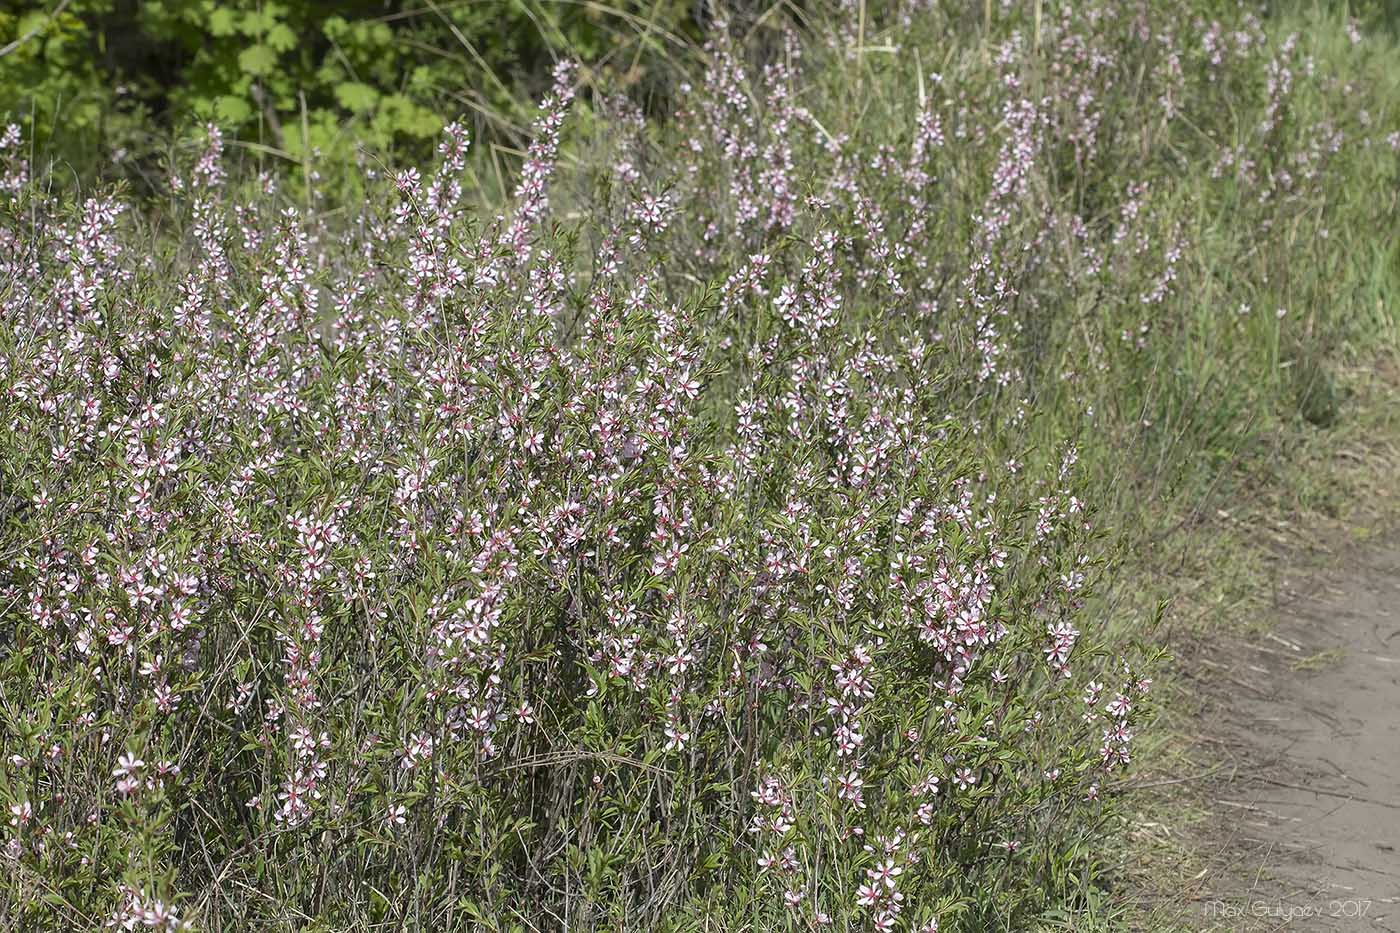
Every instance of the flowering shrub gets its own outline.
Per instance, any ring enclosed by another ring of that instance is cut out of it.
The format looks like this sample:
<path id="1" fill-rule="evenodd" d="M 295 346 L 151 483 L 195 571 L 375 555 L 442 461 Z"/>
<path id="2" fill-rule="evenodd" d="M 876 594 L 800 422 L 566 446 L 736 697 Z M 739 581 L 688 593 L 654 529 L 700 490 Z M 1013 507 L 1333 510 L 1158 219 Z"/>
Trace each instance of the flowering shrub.
<path id="1" fill-rule="evenodd" d="M 1063 869 L 1097 831 L 1115 773 L 1127 765 L 1148 679 L 1105 645 L 1100 615 L 1086 610 L 1103 554 L 1081 451 L 1095 430 L 1092 393 L 1153 341 L 1153 314 L 1112 343 L 1126 316 L 1174 307 L 1190 241 L 1184 228 L 1154 240 L 1151 180 L 1115 189 L 1105 166 L 1139 131 L 1117 107 L 1116 84 L 1145 60 L 1167 124 L 1227 71 L 1234 82 L 1294 53 L 1270 48 L 1258 27 L 1179 46 L 1170 9 L 1153 20 L 1094 5 L 1007 39 L 967 72 L 981 111 L 920 70 L 921 92 L 886 141 L 857 145 L 811 105 L 806 86 L 845 67 L 844 34 L 749 47 L 717 23 L 704 76 L 681 89 L 674 123 L 654 134 L 624 100 L 577 100 L 574 70 L 558 68 L 510 203 L 494 215 L 471 199 L 468 133 L 450 124 L 431 169 L 405 169 L 355 214 L 289 205 L 268 175 L 247 186 L 225 168 L 217 129 L 199 159 L 171 176 L 167 218 L 147 223 L 115 193 L 60 204 L 29 179 L 17 133 L 5 137 L 4 290 L 0 295 L 0 666 L 6 739 L 0 794 L 8 810 L 3 911 L 27 926 L 557 928 L 686 926 L 713 912 L 737 928 L 977 929 L 1021 921 L 1063 894 Z M 1314 127 L 1303 150 L 1285 139 L 1244 190 L 1291 191 L 1336 152 Z M 588 106 L 603 177 L 564 168 L 572 112 Z M 1279 78 L 1262 95 L 1277 140 L 1288 100 Z M 1091 372 L 1080 376 L 1059 360 L 1085 334 Z M 1072 416 L 1050 410 L 1055 379 L 1074 388 Z M 1068 313 L 1093 299 L 1103 306 L 1088 324 Z M 894 10 L 890 29 L 926 21 Z"/>

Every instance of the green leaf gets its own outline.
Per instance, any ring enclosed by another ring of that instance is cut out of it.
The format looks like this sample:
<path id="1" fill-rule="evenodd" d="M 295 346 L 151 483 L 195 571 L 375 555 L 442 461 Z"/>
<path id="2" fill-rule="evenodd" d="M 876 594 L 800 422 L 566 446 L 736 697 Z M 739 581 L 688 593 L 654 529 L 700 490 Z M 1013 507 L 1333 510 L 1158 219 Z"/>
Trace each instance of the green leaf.
<path id="1" fill-rule="evenodd" d="M 398 94 L 386 95 L 381 101 L 378 115 L 374 122 L 375 128 L 386 135 L 392 135 L 398 133 L 417 138 L 431 138 L 443 129 L 441 118 L 431 110 L 415 103 L 405 96 Z"/>
<path id="2" fill-rule="evenodd" d="M 224 37 L 234 35 L 237 31 L 237 23 L 234 13 L 228 6 L 216 6 L 209 16 L 207 26 L 209 34 L 215 37 Z"/>
<path id="3" fill-rule="evenodd" d="M 245 73 L 252 76 L 264 76 L 275 70 L 277 62 L 277 57 L 273 50 L 262 44 L 258 44 L 250 47 L 241 52 L 238 57 L 239 67 Z"/>
<path id="4" fill-rule="evenodd" d="M 362 113 L 372 110 L 378 102 L 379 94 L 374 88 L 366 84 L 358 82 L 346 82 L 336 85 L 334 92 L 337 100 L 343 108 L 354 113 Z"/>
<path id="5" fill-rule="evenodd" d="M 15 36 L 24 36 L 33 34 L 32 38 L 42 38 L 45 31 L 45 27 L 49 26 L 51 18 L 47 13 L 41 10 L 35 10 L 19 18 L 15 30 Z"/>
<path id="6" fill-rule="evenodd" d="M 240 124 L 249 119 L 253 113 L 251 105 L 241 97 L 230 95 L 222 95 L 216 99 L 214 109 L 216 120 L 222 125 L 235 125 Z"/>
<path id="7" fill-rule="evenodd" d="M 342 42 L 350 27 L 346 19 L 338 15 L 327 17 L 323 24 L 322 30 L 326 37 L 335 42 Z"/>
<path id="8" fill-rule="evenodd" d="M 285 23 L 278 23 L 270 29 L 264 39 L 264 43 L 270 47 L 280 52 L 284 52 L 296 48 L 297 40 L 295 33 Z"/>
<path id="9" fill-rule="evenodd" d="M 263 9 L 244 13 L 239 28 L 243 34 L 250 37 L 261 36 L 273 28 L 277 21 L 275 16 L 268 7 Z"/>

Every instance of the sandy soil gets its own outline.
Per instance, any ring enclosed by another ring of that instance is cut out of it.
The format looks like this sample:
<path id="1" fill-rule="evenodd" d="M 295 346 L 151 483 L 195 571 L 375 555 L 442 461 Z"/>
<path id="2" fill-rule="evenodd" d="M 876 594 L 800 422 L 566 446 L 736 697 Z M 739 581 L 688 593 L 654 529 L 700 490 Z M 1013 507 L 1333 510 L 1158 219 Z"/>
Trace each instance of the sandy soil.
<path id="1" fill-rule="evenodd" d="M 1229 778 L 1210 790 L 1221 855 L 1195 888 L 1201 894 L 1194 907 L 1204 927 L 1223 930 L 1400 931 L 1400 539 L 1352 553 L 1332 569 L 1305 580 L 1281 582 L 1274 625 L 1269 635 L 1253 637 L 1230 649 L 1230 661 L 1216 664 L 1223 688 L 1208 704 L 1211 731 L 1230 761 Z"/>

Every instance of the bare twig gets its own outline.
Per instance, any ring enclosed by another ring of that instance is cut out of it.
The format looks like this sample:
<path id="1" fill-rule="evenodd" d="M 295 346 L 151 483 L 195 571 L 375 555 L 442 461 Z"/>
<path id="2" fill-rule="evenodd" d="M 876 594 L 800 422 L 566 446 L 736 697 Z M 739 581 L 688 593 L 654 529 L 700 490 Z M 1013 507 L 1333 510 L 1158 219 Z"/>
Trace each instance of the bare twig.
<path id="1" fill-rule="evenodd" d="M 49 23 L 63 12 L 69 4 L 70 0 L 60 0 L 57 6 L 41 21 L 26 33 L 0 48 L 0 58 L 5 57 L 42 32 Z"/>

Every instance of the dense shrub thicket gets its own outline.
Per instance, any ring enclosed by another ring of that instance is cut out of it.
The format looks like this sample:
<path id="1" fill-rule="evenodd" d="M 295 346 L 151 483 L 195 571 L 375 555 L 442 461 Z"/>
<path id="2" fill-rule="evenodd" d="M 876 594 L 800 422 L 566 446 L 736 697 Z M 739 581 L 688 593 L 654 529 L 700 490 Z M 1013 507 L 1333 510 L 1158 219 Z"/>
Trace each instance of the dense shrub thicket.
<path id="1" fill-rule="evenodd" d="M 626 97 L 579 96 L 575 69 L 557 67 L 509 203 L 492 209 L 471 197 L 468 133 L 448 124 L 431 168 L 398 170 L 361 206 L 282 196 L 277 175 L 243 179 L 211 126 L 205 152 L 173 175 L 159 216 L 128 210 L 120 190 L 62 202 L 31 178 L 18 129 L 4 136 L 0 345 L 0 699 L 6 739 L 0 789 L 8 817 L 0 916 L 22 928 L 476 928 L 1019 929 L 1066 896 L 1101 833 L 1150 682 L 1089 598 L 1109 557 L 1093 515 L 1123 499 L 1165 494 L 1182 446 L 1214 451 L 1242 438 L 1240 411 L 1336 415 L 1337 399 L 1318 394 L 1340 343 L 1372 323 L 1374 286 L 1393 258 L 1352 233 L 1395 221 L 1394 201 L 1374 196 L 1393 175 L 1400 138 L 1368 95 L 1366 38 L 1325 23 L 1326 57 L 1233 8 L 1183 25 L 1176 3 L 1002 9 L 993 22 L 921 9 L 860 10 L 804 32 L 715 28 L 670 120 L 650 125 Z"/>

